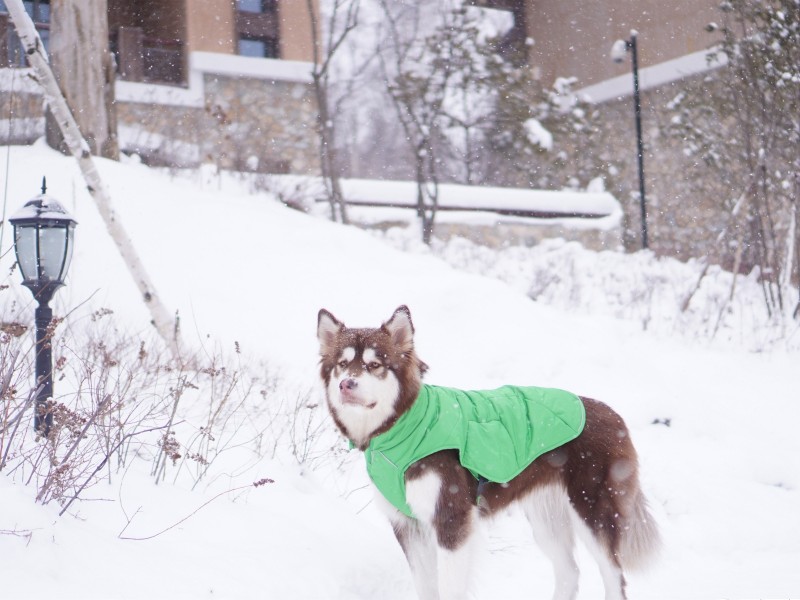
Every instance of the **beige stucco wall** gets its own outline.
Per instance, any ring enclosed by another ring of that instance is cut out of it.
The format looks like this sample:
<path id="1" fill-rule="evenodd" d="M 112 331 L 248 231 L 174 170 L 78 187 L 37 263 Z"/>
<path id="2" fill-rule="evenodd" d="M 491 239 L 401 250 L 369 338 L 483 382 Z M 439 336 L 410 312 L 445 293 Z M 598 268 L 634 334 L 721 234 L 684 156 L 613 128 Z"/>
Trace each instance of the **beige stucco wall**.
<path id="1" fill-rule="evenodd" d="M 305 1 L 295 0 L 282 0 L 279 5 L 280 33 L 280 46 L 281 58 L 288 60 L 313 61 L 313 48 L 311 36 L 311 20 Z M 318 0 L 314 0 L 315 12 L 319 16 L 319 7 Z"/>
<path id="2" fill-rule="evenodd" d="M 187 39 L 189 51 L 203 51 L 230 54 L 236 54 L 235 0 L 186 0 Z M 280 58 L 288 60 L 309 61 L 313 60 L 313 50 L 310 32 L 310 18 L 305 0 L 281 0 L 278 5 L 280 29 Z M 316 11 L 319 11 L 317 0 L 315 0 Z"/>
<path id="3" fill-rule="evenodd" d="M 587 85 L 630 72 L 630 60 L 615 65 L 608 54 L 615 40 L 629 38 L 632 28 L 638 32 L 639 66 L 645 67 L 707 48 L 715 38 L 704 30 L 708 22 L 719 21 L 718 0 L 616 0 L 592 1 L 580 0 L 527 0 L 527 30 L 534 43 L 529 49 L 530 62 L 547 86 L 557 77 L 577 76 L 581 85 Z"/>
<path id="4" fill-rule="evenodd" d="M 235 37 L 235 0 L 227 0 L 185 0 L 187 5 L 187 44 L 190 51 L 202 51 L 232 54 L 236 53 Z"/>

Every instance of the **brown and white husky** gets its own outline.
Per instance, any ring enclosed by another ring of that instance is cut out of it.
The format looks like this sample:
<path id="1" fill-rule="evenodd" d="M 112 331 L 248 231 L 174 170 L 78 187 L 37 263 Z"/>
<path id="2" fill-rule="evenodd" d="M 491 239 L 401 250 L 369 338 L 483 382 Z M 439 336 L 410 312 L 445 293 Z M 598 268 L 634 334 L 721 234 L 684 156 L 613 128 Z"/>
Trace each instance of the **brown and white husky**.
<path id="1" fill-rule="evenodd" d="M 576 535 L 584 541 L 599 565 L 607 599 L 625 599 L 625 579 L 622 571 L 642 565 L 659 547 L 659 534 L 639 484 L 636 452 L 623 419 L 604 403 L 581 397 L 585 410 L 585 426 L 578 437 L 536 459 L 511 481 L 503 484 L 479 480 L 460 463 L 458 450 L 440 451 L 414 462 L 405 472 L 405 494 L 414 517 L 407 516 L 377 492 L 375 498 L 388 517 L 409 564 L 421 600 L 466 598 L 474 543 L 470 542 L 477 518 L 491 515 L 517 502 L 531 525 L 535 539 L 552 562 L 555 573 L 554 600 L 573 599 L 577 596 L 579 573 L 573 550 Z M 332 418 L 343 434 L 361 451 L 368 450 L 373 439 L 389 430 L 417 399 L 427 366 L 416 356 L 413 339 L 414 329 L 408 308 L 401 306 L 378 328 L 348 328 L 324 308 L 318 314 L 318 337 L 321 348 L 321 373 Z"/>

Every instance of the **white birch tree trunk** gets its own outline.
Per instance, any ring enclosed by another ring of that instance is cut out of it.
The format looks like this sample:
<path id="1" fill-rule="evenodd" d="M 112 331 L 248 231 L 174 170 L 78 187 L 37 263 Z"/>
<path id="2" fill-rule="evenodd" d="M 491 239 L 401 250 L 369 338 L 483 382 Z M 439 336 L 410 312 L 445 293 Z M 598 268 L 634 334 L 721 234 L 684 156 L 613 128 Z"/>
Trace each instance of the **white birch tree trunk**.
<path id="1" fill-rule="evenodd" d="M 47 55 L 35 26 L 24 8 L 21 0 L 6 0 L 7 9 L 25 50 L 28 61 L 35 72 L 37 81 L 42 87 L 45 99 L 62 134 L 69 151 L 77 160 L 90 194 L 94 200 L 110 234 L 115 243 L 151 314 L 153 323 L 175 358 L 179 358 L 179 338 L 173 320 L 161 302 L 129 237 L 115 214 L 110 202 L 110 197 L 97 170 L 88 145 L 82 135 L 49 65 Z"/>

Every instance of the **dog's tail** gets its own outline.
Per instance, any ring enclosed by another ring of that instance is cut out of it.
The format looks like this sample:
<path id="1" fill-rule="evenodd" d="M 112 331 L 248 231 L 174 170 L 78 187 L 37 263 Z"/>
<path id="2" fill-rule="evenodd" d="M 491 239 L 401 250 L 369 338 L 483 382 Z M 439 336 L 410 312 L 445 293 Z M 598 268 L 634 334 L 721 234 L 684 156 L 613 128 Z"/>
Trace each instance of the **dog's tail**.
<path id="1" fill-rule="evenodd" d="M 662 541 L 656 520 L 651 513 L 646 499 L 642 491 L 637 487 L 625 519 L 618 549 L 618 557 L 625 570 L 634 570 L 644 568 L 659 555 L 662 545 Z"/>

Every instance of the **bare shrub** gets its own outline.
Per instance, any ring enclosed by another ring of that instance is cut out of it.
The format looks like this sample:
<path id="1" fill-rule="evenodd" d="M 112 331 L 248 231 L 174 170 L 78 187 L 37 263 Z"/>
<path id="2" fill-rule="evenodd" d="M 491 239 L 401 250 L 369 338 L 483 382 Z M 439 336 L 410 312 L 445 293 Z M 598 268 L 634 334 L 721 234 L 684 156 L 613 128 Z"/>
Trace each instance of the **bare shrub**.
<path id="1" fill-rule="evenodd" d="M 313 467 L 326 455 L 326 450 L 338 441 L 310 389 L 295 390 L 264 365 L 251 366 L 242 357 L 238 344 L 229 357 L 220 351 L 202 352 L 179 361 L 172 358 L 158 338 L 147 339 L 118 330 L 110 310 L 99 310 L 88 319 L 64 320 L 53 333 L 55 396 L 48 407 L 55 419 L 47 438 L 33 433 L 34 372 L 32 343 L 24 328 L 16 335 L 0 330 L 0 472 L 36 489 L 36 500 L 43 504 L 56 501 L 64 512 L 99 482 L 109 483 L 135 460 L 150 462 L 155 482 L 188 477 L 193 486 L 210 477 L 227 476 L 249 469 L 265 458 L 286 460 Z"/>

